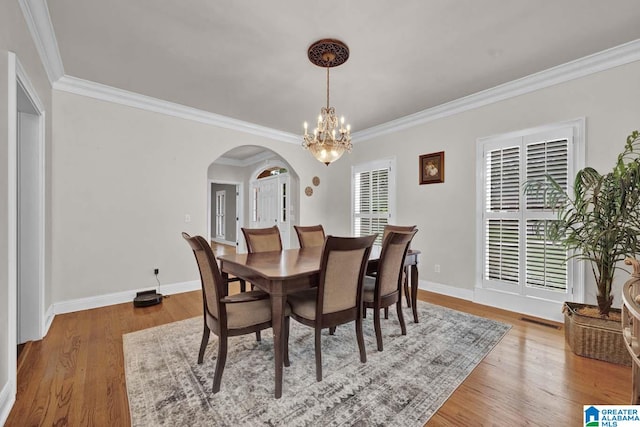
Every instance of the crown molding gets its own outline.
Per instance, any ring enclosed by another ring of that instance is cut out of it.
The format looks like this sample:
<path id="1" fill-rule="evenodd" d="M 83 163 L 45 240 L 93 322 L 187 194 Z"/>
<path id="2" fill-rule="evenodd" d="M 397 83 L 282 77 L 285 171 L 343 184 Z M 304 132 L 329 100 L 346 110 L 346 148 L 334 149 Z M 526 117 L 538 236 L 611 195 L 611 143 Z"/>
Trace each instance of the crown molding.
<path id="1" fill-rule="evenodd" d="M 300 140 L 299 136 L 291 133 L 277 130 L 263 126 L 194 108 L 101 84 L 69 76 L 64 76 L 52 85 L 54 89 L 106 101 L 189 120 L 260 136 L 279 141 L 298 144 Z"/>
<path id="2" fill-rule="evenodd" d="M 35 44 L 45 71 L 51 84 L 57 81 L 65 74 L 63 65 L 53 27 L 50 17 L 48 8 L 45 0 L 18 0 L 28 28 L 31 34 Z"/>
<path id="3" fill-rule="evenodd" d="M 243 160 L 229 158 L 223 157 L 219 157 L 215 162 L 214 160 L 214 164 L 223 165 L 242 167 L 247 167 L 275 157 L 277 155 L 269 150 L 262 152 Z"/>
<path id="4" fill-rule="evenodd" d="M 353 139 L 357 143 L 376 137 L 405 129 L 497 102 L 545 88 L 640 60 L 640 39 L 632 41 L 558 66 L 485 90 L 432 108 L 431 108 L 351 134 Z"/>
<path id="5" fill-rule="evenodd" d="M 61 57 L 45 0 L 18 0 L 28 27 L 31 33 L 49 79 L 55 89 L 194 121 L 239 131 L 280 141 L 296 144 L 300 142 L 299 135 L 270 128 L 213 113 L 65 75 Z M 467 111 L 558 84 L 640 60 L 640 39 L 626 43 L 528 76 L 527 76 L 456 100 L 353 133 L 352 140 L 356 143 Z"/>

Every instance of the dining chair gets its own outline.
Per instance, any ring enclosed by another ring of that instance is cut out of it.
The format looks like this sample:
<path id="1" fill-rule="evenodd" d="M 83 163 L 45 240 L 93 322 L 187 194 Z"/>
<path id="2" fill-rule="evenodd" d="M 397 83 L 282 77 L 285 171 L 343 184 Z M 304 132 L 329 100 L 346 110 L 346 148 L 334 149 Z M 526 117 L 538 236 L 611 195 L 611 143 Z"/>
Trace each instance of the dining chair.
<path id="1" fill-rule="evenodd" d="M 279 229 L 276 225 L 272 227 L 264 228 L 241 228 L 246 241 L 248 253 L 254 253 L 276 251 L 280 251 L 283 249 Z M 260 341 L 261 337 L 259 330 L 256 334 L 257 340 Z M 254 290 L 255 286 L 251 283 L 251 289 Z"/>
<path id="2" fill-rule="evenodd" d="M 401 305 L 403 270 L 406 255 L 411 241 L 418 230 L 407 232 L 398 232 L 392 231 L 388 232 L 383 242 L 377 273 L 375 277 L 365 276 L 363 288 L 363 309 L 372 308 L 374 312 L 374 324 L 378 351 L 383 351 L 380 316 L 380 310 L 395 304 L 398 318 L 401 328 L 402 335 L 406 335 L 406 328 Z"/>
<path id="3" fill-rule="evenodd" d="M 271 316 L 271 307 L 269 295 L 261 291 L 250 291 L 228 296 L 220 271 L 211 247 L 202 236 L 191 236 L 183 232 L 182 236 L 187 241 L 194 253 L 200 273 L 203 301 L 204 327 L 197 363 L 202 364 L 211 331 L 218 336 L 218 353 L 214 375 L 213 388 L 213 393 L 220 391 L 221 380 L 227 357 L 228 337 L 248 334 L 272 327 Z M 290 309 L 286 306 L 285 313 L 284 334 L 288 337 Z M 284 348 L 284 365 L 289 366 L 288 348 Z"/>
<path id="4" fill-rule="evenodd" d="M 363 281 L 370 252 L 376 235 L 356 238 L 328 236 L 325 241 L 320 261 L 319 285 L 315 288 L 291 294 L 287 296 L 291 309 L 291 315 L 296 321 L 315 329 L 315 346 L 316 378 L 318 382 L 322 380 L 321 330 L 354 321 L 361 362 L 366 364 L 366 354 L 362 329 L 362 291 Z M 288 335 L 285 335 L 285 348 L 288 348 Z"/>
<path id="5" fill-rule="evenodd" d="M 322 225 L 308 226 L 302 226 L 294 225 L 294 228 L 297 234 L 298 240 L 301 248 L 314 247 L 323 246 L 325 239 L 325 235 L 324 230 Z"/>
<path id="6" fill-rule="evenodd" d="M 283 249 L 279 230 L 277 226 L 265 228 L 241 228 L 247 244 L 247 249 L 249 253 L 253 253 L 275 251 L 280 251 Z"/>
<path id="7" fill-rule="evenodd" d="M 383 235 L 382 242 L 389 232 L 408 232 L 416 230 L 416 225 L 404 226 L 387 224 L 383 231 Z M 408 267 L 404 267 L 404 277 L 403 281 L 404 291 L 406 301 L 409 308 L 411 307 L 411 302 L 409 290 L 408 285 L 409 276 Z M 389 312 L 385 311 L 385 318 L 388 318 L 388 313 Z M 417 284 L 411 284 L 413 285 L 417 286 Z"/>

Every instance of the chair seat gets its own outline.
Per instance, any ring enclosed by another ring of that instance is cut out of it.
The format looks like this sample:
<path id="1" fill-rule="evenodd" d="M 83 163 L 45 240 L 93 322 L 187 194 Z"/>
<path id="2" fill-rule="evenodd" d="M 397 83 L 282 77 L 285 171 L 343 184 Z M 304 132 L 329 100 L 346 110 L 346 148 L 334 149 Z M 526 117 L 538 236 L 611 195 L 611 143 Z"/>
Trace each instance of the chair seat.
<path id="1" fill-rule="evenodd" d="M 227 327 L 230 329 L 239 329 L 262 323 L 271 321 L 271 303 L 269 298 L 254 301 L 235 303 L 226 303 L 227 317 Z M 262 295 L 263 291 L 250 291 L 242 294 L 244 298 L 253 294 L 258 295 Z M 285 316 L 289 316 L 291 312 L 289 306 L 285 306 Z"/>
<path id="2" fill-rule="evenodd" d="M 291 308 L 292 313 L 296 314 L 296 315 L 309 320 L 315 320 L 316 316 L 316 310 L 317 288 L 315 288 L 293 293 L 287 296 L 287 300 Z"/>

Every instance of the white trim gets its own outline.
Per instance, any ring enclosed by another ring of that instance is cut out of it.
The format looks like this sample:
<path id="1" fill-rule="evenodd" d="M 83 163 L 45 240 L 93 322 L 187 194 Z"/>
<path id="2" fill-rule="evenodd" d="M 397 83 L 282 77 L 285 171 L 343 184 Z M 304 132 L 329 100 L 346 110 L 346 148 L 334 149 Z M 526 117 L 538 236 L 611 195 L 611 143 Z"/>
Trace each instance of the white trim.
<path id="1" fill-rule="evenodd" d="M 301 144 L 300 135 L 284 132 L 169 102 L 126 91 L 65 75 L 63 65 L 55 35 L 45 0 L 18 0 L 48 76 L 55 89 L 131 106 L 196 121 L 215 125 L 290 143 Z M 541 89 L 640 60 L 640 38 L 542 71 L 435 107 L 353 133 L 353 139 L 356 143 L 439 119 Z"/>
<path id="2" fill-rule="evenodd" d="M 300 136 L 287 132 L 277 130 L 263 126 L 213 113 L 202 110 L 136 93 L 65 75 L 53 84 L 54 89 L 105 101 L 128 106 L 158 113 L 238 131 L 279 141 L 300 144 Z"/>
<path id="3" fill-rule="evenodd" d="M 89 297 L 70 300 L 58 302 L 53 304 L 53 311 L 56 315 L 60 314 L 85 310 L 124 303 L 132 302 L 137 292 L 148 290 L 156 286 L 149 286 L 135 290 L 125 291 Z M 193 280 L 195 281 L 181 282 L 166 285 L 162 285 L 162 291 L 163 295 L 169 295 L 197 290 L 201 288 L 201 284 L 199 280 Z"/>
<path id="4" fill-rule="evenodd" d="M 9 395 L 7 401 L 14 402 L 17 388 L 17 357 L 16 353 L 17 335 L 16 315 L 17 293 L 17 179 L 17 64 L 17 58 L 14 52 L 8 52 L 8 119 L 7 180 L 7 248 L 8 252 L 7 261 L 7 273 L 8 297 L 6 301 L 5 312 L 8 316 L 7 321 L 8 329 L 6 347 L 8 365 L 6 369 L 7 382 L 2 391 Z"/>
<path id="5" fill-rule="evenodd" d="M 388 122 L 360 131 L 353 133 L 352 138 L 354 142 L 359 142 L 419 125 L 501 101 L 589 75 L 640 60 L 640 38 L 633 41 L 560 65 L 474 94 Z"/>
<path id="6" fill-rule="evenodd" d="M 278 157 L 278 155 L 266 148 L 266 151 L 262 152 L 243 160 L 228 158 L 224 157 L 220 157 L 212 163 L 214 164 L 234 166 L 241 167 L 245 167 L 253 165 L 260 162 Z"/>
<path id="7" fill-rule="evenodd" d="M 11 393 L 10 381 L 5 384 L 0 392 L 0 425 L 4 425 L 15 402 L 16 396 L 15 392 Z M 14 350 L 15 353 L 15 347 Z"/>
<path id="8" fill-rule="evenodd" d="M 47 310 L 45 314 L 45 321 L 44 332 L 43 337 L 46 336 L 48 332 L 55 317 L 54 310 L 54 306 L 50 305 Z"/>
<path id="9" fill-rule="evenodd" d="M 553 301 L 546 299 L 536 299 L 536 304 L 531 304 L 531 301 L 527 301 L 518 295 L 492 290 L 480 288 L 475 289 L 473 302 L 479 304 L 485 305 L 517 313 L 560 322 L 564 322 L 562 311 L 563 302 L 559 301 Z M 530 309 L 535 306 L 535 310 Z"/>
<path id="10" fill-rule="evenodd" d="M 46 181 L 45 183 L 46 169 L 45 153 L 46 135 L 46 113 L 44 106 L 19 59 L 16 56 L 16 81 L 22 88 L 36 110 L 38 114 L 38 139 L 37 144 L 38 160 L 37 158 L 39 179 L 38 186 L 37 205 L 38 243 L 39 250 L 37 255 L 38 269 L 38 297 L 36 314 L 37 316 L 39 339 L 43 338 L 45 334 L 45 309 L 44 305 L 45 295 L 45 220 L 46 216 L 45 191 Z M 17 139 L 16 141 L 16 151 L 17 149 Z"/>
<path id="11" fill-rule="evenodd" d="M 432 282 L 423 280 L 419 280 L 419 289 L 439 294 L 453 297 L 470 301 L 474 301 L 474 292 L 472 289 L 468 289 Z"/>
<path id="12" fill-rule="evenodd" d="M 18 0 L 27 25 L 35 44 L 45 71 L 51 84 L 57 81 L 64 76 L 64 69 L 61 57 L 47 5 L 45 0 Z"/>
<path id="13" fill-rule="evenodd" d="M 219 243 L 228 244 L 236 248 L 237 252 L 242 253 L 246 252 L 246 246 L 243 239 L 240 239 L 241 229 L 244 225 L 244 183 L 237 181 L 231 181 L 212 179 L 207 179 L 207 213 L 208 223 L 207 227 L 208 231 L 208 236 L 210 241 L 215 241 Z M 212 211 L 211 210 L 212 201 L 211 188 L 212 184 L 235 185 L 237 190 L 236 205 L 236 216 L 238 219 L 236 222 L 236 242 L 224 241 L 212 237 L 211 222 Z"/>

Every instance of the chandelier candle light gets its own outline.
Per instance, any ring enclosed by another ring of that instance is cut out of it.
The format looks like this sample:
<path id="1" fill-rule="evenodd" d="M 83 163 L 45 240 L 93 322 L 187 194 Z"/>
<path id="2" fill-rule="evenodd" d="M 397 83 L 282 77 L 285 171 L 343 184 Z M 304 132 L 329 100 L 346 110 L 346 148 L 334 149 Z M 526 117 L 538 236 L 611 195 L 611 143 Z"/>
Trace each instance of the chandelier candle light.
<path id="1" fill-rule="evenodd" d="M 326 68 L 327 74 L 327 84 L 326 107 L 322 107 L 321 112 L 318 118 L 317 125 L 312 134 L 308 133 L 308 124 L 304 121 L 304 141 L 302 145 L 311 152 L 316 159 L 327 165 L 339 159 L 345 151 L 351 152 L 352 148 L 350 132 L 350 125 L 345 125 L 345 120 L 342 116 L 339 124 L 334 108 L 329 105 L 329 70 L 346 62 L 349 56 L 349 49 L 343 42 L 332 39 L 323 39 L 312 44 L 308 50 L 308 58 L 315 65 Z"/>

